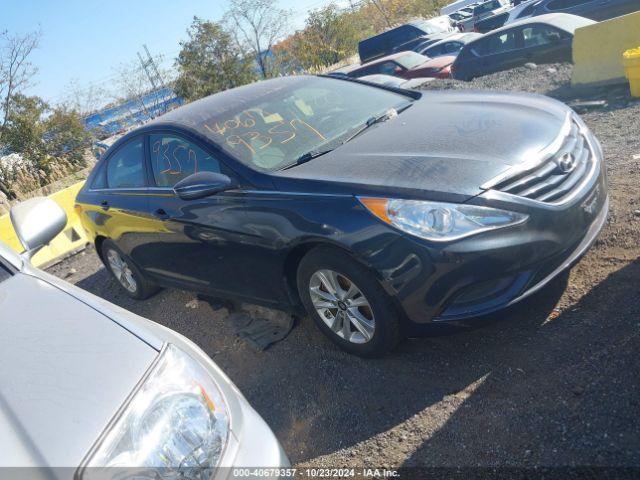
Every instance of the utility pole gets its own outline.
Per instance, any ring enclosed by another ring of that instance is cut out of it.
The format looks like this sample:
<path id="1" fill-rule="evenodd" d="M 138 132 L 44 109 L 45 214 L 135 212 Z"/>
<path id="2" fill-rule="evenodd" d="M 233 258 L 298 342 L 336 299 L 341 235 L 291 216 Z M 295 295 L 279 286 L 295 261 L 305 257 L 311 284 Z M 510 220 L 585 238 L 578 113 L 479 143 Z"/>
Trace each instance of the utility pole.
<path id="1" fill-rule="evenodd" d="M 138 57 L 141 65 L 145 72 L 154 90 L 158 90 L 159 85 L 160 86 L 164 87 L 164 82 L 160 74 L 157 66 L 155 61 L 151 55 L 145 43 L 143 46 L 144 52 L 146 55 L 146 60 L 140 52 L 136 52 Z"/>
<path id="2" fill-rule="evenodd" d="M 146 44 L 142 44 L 147 56 L 147 60 L 150 64 L 156 76 L 157 81 L 159 82 L 162 87 L 165 87 L 163 77 L 161 76 L 156 63 L 155 61 L 149 52 L 148 48 L 147 48 Z"/>
<path id="3" fill-rule="evenodd" d="M 154 79 L 149 70 L 149 66 L 148 62 L 144 60 L 140 52 L 137 52 L 137 55 L 141 64 L 141 65 L 145 72 L 154 90 L 158 90 L 157 89 Z"/>

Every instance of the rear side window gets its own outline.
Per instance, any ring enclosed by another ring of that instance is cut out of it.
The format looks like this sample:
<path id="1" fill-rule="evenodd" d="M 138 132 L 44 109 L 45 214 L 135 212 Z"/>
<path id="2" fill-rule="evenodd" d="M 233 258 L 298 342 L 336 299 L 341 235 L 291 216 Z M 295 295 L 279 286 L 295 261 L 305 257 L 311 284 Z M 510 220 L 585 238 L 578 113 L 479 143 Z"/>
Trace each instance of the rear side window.
<path id="1" fill-rule="evenodd" d="M 511 30 L 500 34 L 494 34 L 478 42 L 474 42 L 473 51 L 477 56 L 484 56 L 493 55 L 510 51 L 518 48 L 517 43 L 516 30 Z"/>
<path id="2" fill-rule="evenodd" d="M 557 43 L 561 38 L 560 32 L 551 27 L 543 25 L 534 25 L 534 26 L 523 28 L 522 32 L 524 41 L 525 48 Z"/>
<path id="3" fill-rule="evenodd" d="M 195 144 L 179 136 L 167 134 L 150 134 L 151 163 L 154 179 L 157 186 L 164 187 L 171 187 L 184 178 L 196 172 L 205 171 L 220 173 L 220 162 Z"/>
<path id="4" fill-rule="evenodd" d="M 107 182 L 109 188 L 131 188 L 144 187 L 146 184 L 145 180 L 144 165 L 143 140 L 142 136 L 130 141 L 118 149 L 114 154 L 109 157 L 107 167 Z"/>

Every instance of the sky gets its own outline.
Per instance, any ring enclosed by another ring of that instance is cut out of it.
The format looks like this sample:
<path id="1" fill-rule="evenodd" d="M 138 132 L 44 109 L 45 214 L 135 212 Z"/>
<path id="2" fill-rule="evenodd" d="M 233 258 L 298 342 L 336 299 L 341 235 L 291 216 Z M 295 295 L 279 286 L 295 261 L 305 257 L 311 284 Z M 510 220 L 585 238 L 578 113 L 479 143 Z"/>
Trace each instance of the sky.
<path id="1" fill-rule="evenodd" d="M 42 32 L 40 47 L 32 54 L 31 61 L 39 69 L 32 86 L 26 93 L 40 96 L 52 103 L 63 102 L 70 82 L 75 81 L 80 85 L 94 84 L 104 88 L 114 87 L 115 69 L 120 65 L 137 59 L 136 54 L 146 44 L 153 56 L 160 54 L 164 56 L 166 66 L 171 66 L 179 51 L 179 41 L 186 39 L 186 31 L 194 15 L 210 20 L 219 20 L 226 8 L 226 0 L 113 0 L 109 1 L 87 0 L 0 0 L 0 31 L 7 30 L 13 33 L 26 33 L 40 28 Z M 280 8 L 293 11 L 292 30 L 302 27 L 308 11 L 326 4 L 331 0 L 279 0 Z"/>

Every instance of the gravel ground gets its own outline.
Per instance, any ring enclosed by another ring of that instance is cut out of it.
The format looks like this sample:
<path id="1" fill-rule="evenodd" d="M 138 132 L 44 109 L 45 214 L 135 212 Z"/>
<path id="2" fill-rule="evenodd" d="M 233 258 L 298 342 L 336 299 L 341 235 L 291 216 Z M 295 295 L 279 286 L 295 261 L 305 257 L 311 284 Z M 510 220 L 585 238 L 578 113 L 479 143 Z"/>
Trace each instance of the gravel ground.
<path id="1" fill-rule="evenodd" d="M 182 333 L 196 342 L 224 369 L 277 434 L 294 465 L 319 467 L 426 466 L 473 467 L 640 466 L 640 398 L 638 394 L 640 335 L 640 193 L 640 101 L 630 98 L 627 89 L 619 88 L 585 94 L 567 88 L 571 66 L 555 65 L 530 69 L 526 67 L 465 83 L 450 81 L 432 81 L 427 88 L 463 88 L 517 90 L 544 93 L 570 102 L 579 99 L 605 99 L 609 104 L 582 115 L 603 143 L 610 180 L 611 218 L 596 245 L 574 269 L 519 306 L 483 320 L 478 327 L 404 342 L 389 358 L 366 361 L 340 352 L 315 329 L 309 320 L 303 320 L 285 340 L 260 353 L 232 334 L 225 309 L 216 311 L 189 293 L 167 290 L 142 303 L 123 296 L 90 249 L 51 268 L 51 272 L 128 309 Z"/>

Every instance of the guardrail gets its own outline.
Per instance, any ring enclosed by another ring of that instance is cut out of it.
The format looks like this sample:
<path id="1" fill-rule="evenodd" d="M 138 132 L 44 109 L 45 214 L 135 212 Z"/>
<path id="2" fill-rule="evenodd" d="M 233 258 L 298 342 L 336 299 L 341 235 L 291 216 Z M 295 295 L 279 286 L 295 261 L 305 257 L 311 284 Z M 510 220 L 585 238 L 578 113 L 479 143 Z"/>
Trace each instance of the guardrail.
<path id="1" fill-rule="evenodd" d="M 67 215 L 67 224 L 62 232 L 57 236 L 53 240 L 50 244 L 39 251 L 31 260 L 34 265 L 39 267 L 51 264 L 56 260 L 69 254 L 85 247 L 88 242 L 88 239 L 74 208 L 75 198 L 78 192 L 84 183 L 84 181 L 76 183 L 49 196 L 63 208 Z M 6 243 L 18 253 L 24 250 L 18 239 L 12 225 L 8 214 L 0 216 L 0 239 Z"/>

